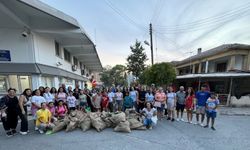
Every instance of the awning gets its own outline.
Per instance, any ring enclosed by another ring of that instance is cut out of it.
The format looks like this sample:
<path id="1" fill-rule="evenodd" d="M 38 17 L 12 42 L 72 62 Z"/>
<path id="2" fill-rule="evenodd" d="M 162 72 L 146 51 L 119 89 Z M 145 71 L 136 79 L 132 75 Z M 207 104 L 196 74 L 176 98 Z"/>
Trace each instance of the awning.
<path id="1" fill-rule="evenodd" d="M 209 73 L 207 74 L 190 74 L 178 76 L 177 75 L 176 79 L 183 79 L 198 78 L 218 78 L 233 77 L 250 77 L 250 73 Z"/>

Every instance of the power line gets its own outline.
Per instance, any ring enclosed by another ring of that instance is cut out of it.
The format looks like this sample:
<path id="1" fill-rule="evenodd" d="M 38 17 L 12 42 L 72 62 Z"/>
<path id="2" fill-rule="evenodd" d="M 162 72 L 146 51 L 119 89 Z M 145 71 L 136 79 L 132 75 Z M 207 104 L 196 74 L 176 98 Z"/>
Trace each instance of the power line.
<path id="1" fill-rule="evenodd" d="M 156 24 L 160 15 L 163 8 L 165 4 L 165 0 L 158 0 L 157 4 L 156 5 L 151 19 L 150 22 Z"/>
<path id="2" fill-rule="evenodd" d="M 143 26 L 142 26 L 137 23 L 127 15 L 120 10 L 116 7 L 114 6 L 112 2 L 108 0 L 104 0 L 105 3 L 113 10 L 121 17 L 125 20 L 139 29 L 144 31 L 148 29 L 147 28 Z"/>

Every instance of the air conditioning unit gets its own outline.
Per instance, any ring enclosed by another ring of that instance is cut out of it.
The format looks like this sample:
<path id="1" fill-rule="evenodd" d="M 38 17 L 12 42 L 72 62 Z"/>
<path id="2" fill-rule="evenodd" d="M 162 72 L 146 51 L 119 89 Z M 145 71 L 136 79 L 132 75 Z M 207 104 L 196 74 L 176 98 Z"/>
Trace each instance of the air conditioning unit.
<path id="1" fill-rule="evenodd" d="M 77 65 L 72 65 L 72 71 L 77 71 Z"/>

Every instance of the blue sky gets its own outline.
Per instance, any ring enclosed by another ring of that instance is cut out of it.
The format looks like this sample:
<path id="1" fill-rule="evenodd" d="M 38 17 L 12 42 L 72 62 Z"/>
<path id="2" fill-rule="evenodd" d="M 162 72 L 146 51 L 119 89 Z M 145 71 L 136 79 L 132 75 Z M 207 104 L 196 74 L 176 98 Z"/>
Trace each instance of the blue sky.
<path id="1" fill-rule="evenodd" d="M 140 41 L 149 40 L 149 24 L 151 21 L 153 25 L 154 41 L 154 52 L 155 62 L 180 60 L 192 55 L 196 54 L 197 48 L 201 47 L 204 51 L 222 44 L 237 43 L 250 44 L 250 4 L 249 0 L 174 0 L 40 0 L 43 2 L 77 19 L 78 21 L 96 44 L 99 55 L 103 66 L 109 65 L 122 64 L 126 64 L 126 58 L 130 53 L 130 45 L 134 44 L 136 39 Z M 144 46 L 150 59 L 150 48 L 146 45 Z M 146 63 L 150 64 L 150 60 Z"/>

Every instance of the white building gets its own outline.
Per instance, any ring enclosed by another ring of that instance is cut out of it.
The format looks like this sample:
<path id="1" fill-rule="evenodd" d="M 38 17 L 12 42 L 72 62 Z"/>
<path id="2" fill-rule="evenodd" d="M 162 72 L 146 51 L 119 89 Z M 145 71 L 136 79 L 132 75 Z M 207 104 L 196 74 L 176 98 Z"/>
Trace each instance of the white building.
<path id="1" fill-rule="evenodd" d="M 40 86 L 46 86 L 58 88 L 60 84 L 65 83 L 67 87 L 70 85 L 74 88 L 75 84 L 79 84 L 81 88 L 88 79 L 88 76 L 93 73 L 99 72 L 103 69 L 94 44 L 77 21 L 73 18 L 37 0 L 5 0 L 0 2 L 0 82 L 0 94 L 6 93 L 6 90 L 10 87 L 17 88 L 19 93 L 28 87 L 34 89 Z"/>

